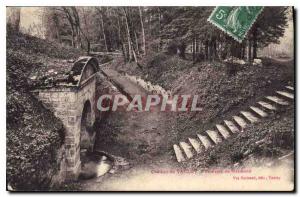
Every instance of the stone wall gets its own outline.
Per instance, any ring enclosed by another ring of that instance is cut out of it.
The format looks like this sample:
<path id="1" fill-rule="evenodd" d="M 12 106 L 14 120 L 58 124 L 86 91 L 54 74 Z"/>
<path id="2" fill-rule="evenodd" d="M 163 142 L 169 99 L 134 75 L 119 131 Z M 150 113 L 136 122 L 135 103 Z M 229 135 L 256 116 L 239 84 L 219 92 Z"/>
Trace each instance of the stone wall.
<path id="1" fill-rule="evenodd" d="M 86 101 L 89 101 L 91 104 L 91 118 L 93 123 L 95 119 L 95 96 L 96 80 L 94 76 L 88 80 L 84 82 L 80 87 L 56 88 L 46 89 L 42 90 L 38 90 L 38 98 L 42 101 L 46 108 L 50 109 L 54 114 L 57 117 L 62 121 L 65 127 L 65 140 L 64 138 L 65 154 L 64 154 L 66 165 L 66 180 L 72 180 L 76 179 L 80 171 L 81 166 L 80 155 L 80 142 L 81 122 L 83 107 Z M 92 144 L 95 139 L 95 135 L 92 135 L 90 141 Z"/>

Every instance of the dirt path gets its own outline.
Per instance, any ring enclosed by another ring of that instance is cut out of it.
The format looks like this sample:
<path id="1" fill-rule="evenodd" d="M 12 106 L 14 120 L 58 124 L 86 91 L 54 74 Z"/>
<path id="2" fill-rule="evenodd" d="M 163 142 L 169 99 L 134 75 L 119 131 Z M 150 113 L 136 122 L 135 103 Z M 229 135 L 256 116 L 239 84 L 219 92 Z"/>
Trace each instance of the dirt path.
<path id="1" fill-rule="evenodd" d="M 158 105 L 149 111 L 138 112 L 134 111 L 128 111 L 112 112 L 110 119 L 122 119 L 124 124 L 122 126 L 122 132 L 127 133 L 131 137 L 135 139 L 137 146 L 136 148 L 140 150 L 140 155 L 143 155 L 145 152 L 145 159 L 143 157 L 139 160 L 144 160 L 150 157 L 152 157 L 165 151 L 167 146 L 171 147 L 173 146 L 169 146 L 169 142 L 172 141 L 172 137 L 175 137 L 171 133 L 172 121 L 173 119 L 170 113 L 165 112 L 161 112 Z M 120 91 L 128 97 L 130 101 L 136 95 L 140 95 L 145 99 L 149 93 L 145 89 L 126 78 L 125 76 L 120 74 L 116 71 L 111 69 L 104 69 L 104 73 L 111 79 L 112 83 L 116 85 Z"/>
<path id="2" fill-rule="evenodd" d="M 126 151 L 129 152 L 129 155 L 119 155 L 127 159 L 127 157 L 131 158 L 130 165 L 130 169 L 124 170 L 117 170 L 117 172 L 113 174 L 109 173 L 101 177 L 81 182 L 81 185 L 84 190 L 94 191 L 105 190 L 116 190 L 120 181 L 124 183 L 129 179 L 135 178 L 140 174 L 147 174 L 147 176 L 152 174 L 151 170 L 176 168 L 173 156 L 167 152 L 172 152 L 172 142 L 176 141 L 172 138 L 177 135 L 172 135 L 172 121 L 174 120 L 171 115 L 166 112 L 161 112 L 158 107 L 148 112 L 122 111 L 112 112 L 109 118 L 113 125 L 121 123 L 118 133 L 125 134 L 119 136 L 118 140 L 129 144 Z M 107 68 L 102 71 L 118 89 L 124 94 L 132 98 L 135 95 L 147 96 L 148 92 L 140 86 L 134 83 L 116 71 L 108 68 Z M 112 148 L 120 149 L 123 147 L 113 147 Z"/>
<path id="3" fill-rule="evenodd" d="M 122 75 L 116 71 L 112 69 L 106 68 L 104 68 L 103 71 L 106 76 L 110 79 L 112 83 L 123 90 L 125 94 L 127 94 L 132 97 L 135 95 L 147 96 L 147 91 L 145 90 L 141 87 L 127 79 L 124 75 Z"/>
<path id="4" fill-rule="evenodd" d="M 136 112 L 123 112 L 123 118 L 127 123 L 123 129 L 130 133 L 135 137 L 137 141 L 140 140 L 146 144 L 150 146 L 147 152 L 153 153 L 162 152 L 158 150 L 163 143 L 163 147 L 167 147 L 166 146 L 172 137 L 170 133 L 172 122 L 171 120 L 173 119 L 171 114 L 167 112 L 161 112 L 159 105 L 150 111 Z M 136 84 L 128 79 L 123 75 L 112 69 L 106 69 L 102 70 L 111 80 L 115 85 L 122 89 L 121 92 L 127 95 L 132 98 L 136 95 L 140 95 L 145 99 L 150 93 L 137 84 Z M 165 150 L 165 148 L 162 149 Z"/>

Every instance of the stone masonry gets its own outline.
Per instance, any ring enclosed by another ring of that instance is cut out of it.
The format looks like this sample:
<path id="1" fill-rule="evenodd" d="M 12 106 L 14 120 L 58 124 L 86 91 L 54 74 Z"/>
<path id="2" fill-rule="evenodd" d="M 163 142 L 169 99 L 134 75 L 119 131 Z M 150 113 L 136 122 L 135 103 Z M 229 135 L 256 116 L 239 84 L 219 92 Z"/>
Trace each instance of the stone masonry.
<path id="1" fill-rule="evenodd" d="M 65 137 L 64 141 L 65 151 L 64 158 L 65 156 L 65 169 L 60 169 L 66 171 L 65 176 L 66 174 L 65 180 L 75 180 L 78 176 L 81 168 L 80 153 L 82 129 L 85 125 L 81 125 L 84 105 L 90 107 L 89 112 L 89 123 L 93 124 L 95 120 L 95 107 L 96 103 L 95 101 L 96 79 L 96 74 L 98 70 L 98 66 L 97 61 L 93 58 L 87 58 L 83 63 L 85 64 L 82 69 L 80 79 L 77 85 L 71 85 L 57 86 L 49 88 L 36 90 L 37 96 L 47 108 L 53 111 L 54 115 L 62 121 L 65 127 Z M 94 132 L 93 134 L 84 134 L 90 137 L 90 146 L 92 149 L 95 136 Z M 89 106 L 84 104 L 89 103 Z"/>

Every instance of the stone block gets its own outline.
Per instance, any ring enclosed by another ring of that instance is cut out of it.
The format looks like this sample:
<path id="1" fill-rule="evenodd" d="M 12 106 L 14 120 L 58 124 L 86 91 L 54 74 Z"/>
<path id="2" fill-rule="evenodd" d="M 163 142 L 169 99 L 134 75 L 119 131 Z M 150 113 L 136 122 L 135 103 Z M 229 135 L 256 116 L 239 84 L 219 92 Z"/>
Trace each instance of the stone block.
<path id="1" fill-rule="evenodd" d="M 61 109 L 57 109 L 57 115 L 60 116 L 67 116 L 68 115 L 68 111 L 64 110 L 66 109 L 59 108 Z"/>
<path id="2" fill-rule="evenodd" d="M 70 153 L 70 156 L 73 157 L 75 156 L 76 150 L 75 152 L 75 147 L 73 147 L 69 149 Z"/>
<path id="3" fill-rule="evenodd" d="M 52 107 L 54 108 L 58 108 L 59 106 L 59 102 L 55 101 L 52 102 Z"/>
<path id="4" fill-rule="evenodd" d="M 68 145 L 75 144 L 75 138 L 73 137 L 65 137 L 65 144 Z"/>
<path id="5" fill-rule="evenodd" d="M 174 143 L 173 147 L 177 161 L 180 162 L 185 161 L 184 155 L 183 154 L 179 146 L 175 144 Z"/>
<path id="6" fill-rule="evenodd" d="M 67 167 L 75 167 L 75 158 L 71 157 L 72 158 L 66 158 L 66 163 Z"/>
<path id="7" fill-rule="evenodd" d="M 59 98 L 60 97 L 51 97 L 50 100 L 52 102 L 56 102 L 60 101 Z"/>
<path id="8" fill-rule="evenodd" d="M 79 105 L 80 104 L 76 103 L 69 102 L 68 105 L 67 109 L 68 108 L 70 110 L 77 110 L 77 109 Z"/>
<path id="9" fill-rule="evenodd" d="M 181 148 L 182 148 L 184 152 L 187 157 L 188 159 L 189 157 L 189 159 L 193 157 L 193 154 L 191 150 L 192 150 L 192 146 L 189 144 L 185 142 L 180 142 L 179 144 Z"/>
<path id="10" fill-rule="evenodd" d="M 38 100 L 42 101 L 45 105 L 45 103 L 50 103 L 50 99 L 46 97 L 43 97 Z"/>
<path id="11" fill-rule="evenodd" d="M 76 116 L 69 116 L 68 119 L 68 124 L 73 124 L 73 126 L 76 121 Z"/>
<path id="12" fill-rule="evenodd" d="M 197 140 L 193 138 L 188 138 L 188 139 L 190 143 L 197 153 L 200 153 L 201 151 L 201 145 L 198 140 Z"/>
<path id="13" fill-rule="evenodd" d="M 65 131 L 66 137 L 75 137 L 75 134 L 74 129 L 75 131 L 74 127 L 73 127 L 66 125 Z"/>
<path id="14" fill-rule="evenodd" d="M 68 96 L 67 96 L 60 98 L 60 101 L 63 102 L 69 102 L 69 100 L 70 100 Z"/>
<path id="15" fill-rule="evenodd" d="M 60 93 L 54 92 L 52 93 L 51 94 L 51 98 L 58 98 L 59 94 Z"/>

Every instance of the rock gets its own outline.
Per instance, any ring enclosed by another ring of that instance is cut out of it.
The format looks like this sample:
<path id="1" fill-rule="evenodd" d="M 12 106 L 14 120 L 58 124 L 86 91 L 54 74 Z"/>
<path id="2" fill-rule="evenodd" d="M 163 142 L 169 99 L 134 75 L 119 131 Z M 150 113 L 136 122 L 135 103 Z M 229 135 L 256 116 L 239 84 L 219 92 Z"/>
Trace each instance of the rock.
<path id="1" fill-rule="evenodd" d="M 187 158 L 192 158 L 193 156 L 193 154 L 191 150 L 192 149 L 192 145 L 191 147 L 188 143 L 184 142 L 181 142 L 179 143 L 181 148 L 183 149 L 185 154 L 186 154 Z"/>
<path id="2" fill-rule="evenodd" d="M 199 141 L 193 138 L 188 138 L 189 141 L 197 153 L 200 153 L 201 151 L 201 144 L 198 142 Z"/>
<path id="3" fill-rule="evenodd" d="M 268 100 L 280 105 L 288 105 L 290 104 L 286 101 L 275 96 L 268 96 L 266 97 Z"/>
<path id="4" fill-rule="evenodd" d="M 210 137 L 215 144 L 220 143 L 222 140 L 221 136 L 219 135 L 217 131 L 210 130 L 206 130 L 207 135 Z"/>
<path id="5" fill-rule="evenodd" d="M 268 114 L 259 108 L 258 107 L 250 106 L 250 109 L 257 114 L 262 117 L 267 117 L 268 115 Z"/>
<path id="6" fill-rule="evenodd" d="M 226 138 L 230 137 L 230 133 L 229 132 L 223 125 L 217 124 L 216 126 L 218 130 L 225 139 L 228 139 Z"/>
<path id="7" fill-rule="evenodd" d="M 257 119 L 251 112 L 245 111 L 241 111 L 241 114 L 248 120 L 252 123 L 254 123 L 258 121 L 258 117 Z"/>
<path id="8" fill-rule="evenodd" d="M 177 144 L 174 144 L 173 147 L 177 161 L 180 162 L 185 161 L 185 159 L 182 152 L 180 148 Z"/>
<path id="9" fill-rule="evenodd" d="M 204 145 L 205 149 L 208 149 L 211 145 L 212 147 L 212 144 L 208 138 L 207 136 L 199 134 L 197 134 L 197 136 L 203 145 Z"/>
<path id="10" fill-rule="evenodd" d="M 115 174 L 116 173 L 116 169 L 112 168 L 109 172 L 111 174 Z"/>
<path id="11" fill-rule="evenodd" d="M 37 78 L 37 76 L 33 76 L 29 78 L 32 80 L 36 80 Z"/>

